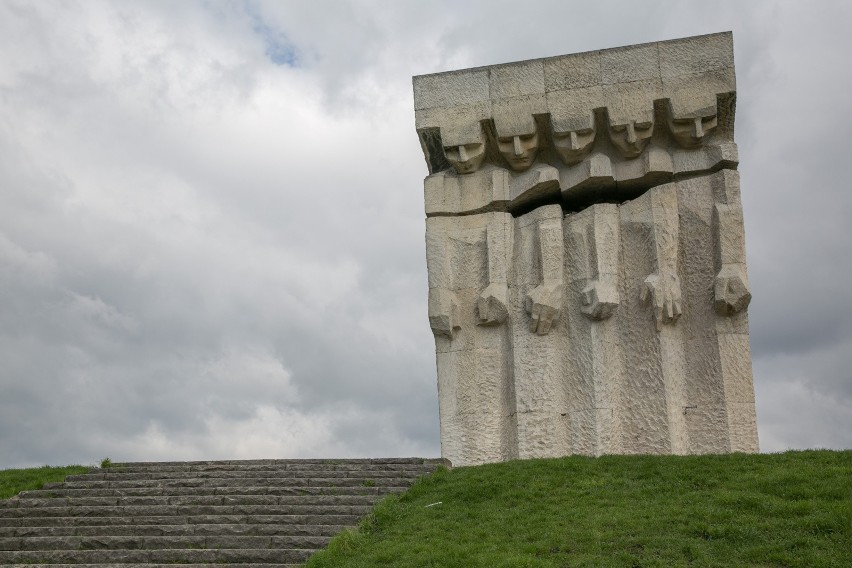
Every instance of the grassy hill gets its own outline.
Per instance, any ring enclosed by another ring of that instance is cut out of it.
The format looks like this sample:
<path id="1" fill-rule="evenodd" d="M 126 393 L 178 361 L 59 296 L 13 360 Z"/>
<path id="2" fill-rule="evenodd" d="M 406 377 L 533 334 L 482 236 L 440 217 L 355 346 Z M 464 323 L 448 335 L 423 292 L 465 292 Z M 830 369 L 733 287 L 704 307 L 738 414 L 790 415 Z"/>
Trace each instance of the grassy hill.
<path id="1" fill-rule="evenodd" d="M 22 469 L 12 469 L 0 470 L 0 499 L 7 499 L 23 491 L 39 489 L 43 484 L 51 482 L 62 482 L 67 475 L 81 474 L 86 472 L 91 468 L 75 465 L 70 466 L 58 467 L 43 466 L 38 468 Z"/>
<path id="2" fill-rule="evenodd" d="M 490 568 L 573 567 L 852 567 L 852 451 L 807 451 L 768 455 L 688 456 L 617 456 L 521 461 L 440 471 L 416 484 L 408 493 L 384 500 L 358 529 L 336 537 L 328 549 L 312 557 L 306 568 L 407 567 L 486 567 Z M 0 499 L 89 469 L 81 466 L 0 471 Z"/>
<path id="3" fill-rule="evenodd" d="M 309 560 L 308 568 L 379 567 L 599 567 L 603 566 L 648 567 L 704 566 L 721 567 L 852 567 L 852 452 L 806 451 L 767 455 L 681 456 L 616 456 L 522 461 L 441 471 L 417 483 L 407 494 L 384 500 L 358 530 L 338 535 L 327 550 Z"/>

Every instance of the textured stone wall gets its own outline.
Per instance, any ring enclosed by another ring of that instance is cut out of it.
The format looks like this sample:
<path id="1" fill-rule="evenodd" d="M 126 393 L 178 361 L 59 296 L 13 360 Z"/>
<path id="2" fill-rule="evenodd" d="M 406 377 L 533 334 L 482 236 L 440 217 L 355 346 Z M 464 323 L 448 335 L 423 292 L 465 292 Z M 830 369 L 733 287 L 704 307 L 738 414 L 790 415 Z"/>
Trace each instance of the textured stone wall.
<path id="1" fill-rule="evenodd" d="M 719 34 L 415 77 L 414 87 L 417 130 L 430 174 L 424 182 L 430 325 L 435 336 L 443 456 L 457 465 L 572 454 L 637 453 L 717 453 L 758 450 L 746 308 L 751 298 L 747 278 L 736 146 L 733 141 L 735 82 L 731 33 Z"/>

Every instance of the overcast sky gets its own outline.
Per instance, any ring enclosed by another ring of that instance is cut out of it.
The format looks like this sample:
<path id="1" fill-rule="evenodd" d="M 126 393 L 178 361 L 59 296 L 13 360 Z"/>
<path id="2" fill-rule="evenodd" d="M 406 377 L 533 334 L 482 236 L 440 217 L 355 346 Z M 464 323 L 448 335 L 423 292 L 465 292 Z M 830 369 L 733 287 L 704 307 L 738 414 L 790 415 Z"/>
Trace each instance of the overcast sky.
<path id="1" fill-rule="evenodd" d="M 568 2 L 475 1 L 429 2 L 0 1 L 0 468 L 99 461 L 297 457 L 438 456 L 439 444 L 434 345 L 427 319 L 422 180 L 427 171 L 414 128 L 411 75 L 733 30 L 738 82 L 737 130 L 752 293 L 750 321 L 761 450 L 852 447 L 852 198 L 848 173 L 852 112 L 850 2 Z"/>

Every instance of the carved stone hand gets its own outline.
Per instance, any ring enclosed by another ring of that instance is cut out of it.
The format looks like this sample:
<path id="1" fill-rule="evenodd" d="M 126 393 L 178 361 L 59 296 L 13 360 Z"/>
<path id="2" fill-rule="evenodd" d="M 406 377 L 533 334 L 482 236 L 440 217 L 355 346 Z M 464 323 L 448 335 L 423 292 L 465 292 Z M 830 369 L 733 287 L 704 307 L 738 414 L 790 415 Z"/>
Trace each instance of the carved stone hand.
<path id="1" fill-rule="evenodd" d="M 718 314 L 724 316 L 731 316 L 743 310 L 749 305 L 752 296 L 744 265 L 740 264 L 725 264 L 715 278 L 715 309 Z"/>
<path id="2" fill-rule="evenodd" d="M 594 320 L 603 320 L 611 317 L 614 311 L 620 303 L 620 297 L 616 285 L 612 282 L 600 280 L 595 280 L 582 291 L 584 304 L 581 308 L 582 313 Z"/>
<path id="3" fill-rule="evenodd" d="M 442 335 L 452 339 L 456 329 L 460 329 L 458 313 L 458 303 L 454 293 L 449 290 L 435 288 L 429 290 L 428 311 L 430 326 L 435 335 Z"/>
<path id="4" fill-rule="evenodd" d="M 505 321 L 508 314 L 507 303 L 508 292 L 506 284 L 492 283 L 481 293 L 478 299 L 477 304 L 478 325 L 484 326 L 497 325 Z"/>
<path id="5" fill-rule="evenodd" d="M 544 335 L 548 334 L 554 322 L 559 318 L 562 295 L 562 284 L 558 282 L 549 282 L 545 281 L 530 292 L 526 299 L 526 310 L 531 315 L 530 326 L 530 331 L 539 335 Z"/>
<path id="6" fill-rule="evenodd" d="M 663 324 L 674 324 L 682 313 L 682 295 L 679 277 L 675 272 L 666 271 L 650 274 L 645 280 L 641 296 L 643 302 L 650 300 L 654 309 L 654 315 L 657 331 L 661 330 Z"/>

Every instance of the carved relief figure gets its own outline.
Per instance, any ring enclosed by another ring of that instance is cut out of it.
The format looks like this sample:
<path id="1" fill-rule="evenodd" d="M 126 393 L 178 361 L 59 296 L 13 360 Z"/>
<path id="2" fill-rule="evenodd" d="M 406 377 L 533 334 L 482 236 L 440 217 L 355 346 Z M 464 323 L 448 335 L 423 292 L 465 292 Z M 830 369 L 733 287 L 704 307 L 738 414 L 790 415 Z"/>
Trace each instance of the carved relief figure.
<path id="1" fill-rule="evenodd" d="M 568 165 L 572 165 L 581 162 L 591 149 L 595 136 L 594 122 L 592 121 L 591 126 L 575 130 L 563 131 L 554 131 L 554 135 L 553 139 L 555 148 L 564 162 Z"/>
<path id="2" fill-rule="evenodd" d="M 621 230 L 618 205 L 602 203 L 593 205 L 580 212 L 566 215 L 564 221 L 566 267 L 571 283 L 567 297 L 570 344 L 566 352 L 568 360 L 574 365 L 565 365 L 570 371 L 561 379 L 568 385 L 569 399 L 568 412 L 572 435 L 571 453 L 595 455 L 603 453 L 618 453 L 622 451 L 621 428 L 625 367 L 622 342 L 619 332 L 623 315 L 619 311 L 621 304 Z"/>
<path id="3" fill-rule="evenodd" d="M 475 128 L 465 130 L 469 135 L 464 137 L 460 136 L 448 137 L 444 139 L 444 154 L 450 164 L 458 174 L 467 174 L 472 173 L 479 169 L 482 164 L 485 157 L 485 138 L 480 126 L 477 124 Z"/>
<path id="4" fill-rule="evenodd" d="M 647 117 L 646 120 L 637 121 L 633 119 L 628 120 L 624 122 L 614 122 L 610 124 L 609 133 L 611 141 L 620 151 L 625 158 L 635 158 L 640 155 L 651 137 L 654 123 L 652 117 Z"/>
<path id="5" fill-rule="evenodd" d="M 565 418 L 568 406 L 567 386 L 563 380 L 565 373 L 563 357 L 564 349 L 568 341 L 564 315 L 564 255 L 561 205 L 544 205 L 514 219 L 515 229 L 514 265 L 512 290 L 513 306 L 511 312 L 514 408 L 512 423 L 516 433 L 516 458 L 553 457 L 571 453 L 569 425 Z"/>
<path id="6" fill-rule="evenodd" d="M 510 454 L 508 425 L 511 387 L 510 348 L 507 326 L 508 281 L 511 259 L 513 222 L 509 213 L 485 213 L 460 217 L 434 217 L 427 219 L 427 265 L 429 273 L 429 321 L 435 336 L 439 375 L 442 451 L 453 463 L 482 463 L 508 459 Z"/>
<path id="7" fill-rule="evenodd" d="M 511 380 L 510 347 L 507 325 L 513 222 L 510 214 L 496 212 L 454 217 L 444 216 L 427 218 L 426 240 L 429 281 L 429 322 L 435 336 L 441 395 L 440 411 L 442 438 L 442 453 L 457 463 L 482 463 L 508 459 L 511 452 L 509 418 Z M 485 157 L 485 140 L 480 124 L 469 122 L 462 127 L 446 130 L 451 132 L 444 141 L 444 154 L 455 171 L 437 181 L 444 186 L 465 182 L 486 187 L 492 182 L 487 173 L 478 173 Z"/>
<path id="8" fill-rule="evenodd" d="M 706 134 L 713 130 L 717 125 L 717 117 L 714 100 L 712 106 L 688 110 L 684 108 L 676 109 L 673 100 L 669 99 L 667 116 L 669 130 L 676 141 L 684 148 L 696 148 L 701 145 Z"/>

